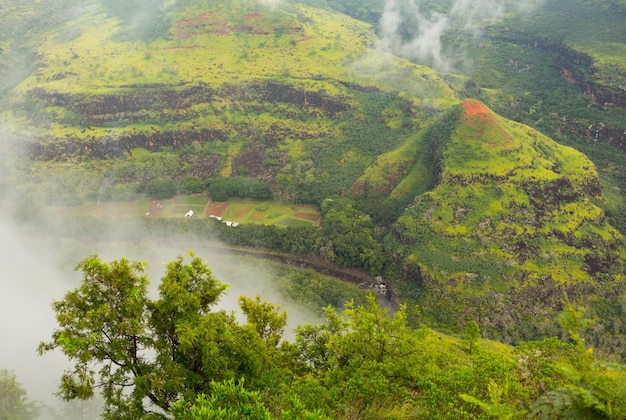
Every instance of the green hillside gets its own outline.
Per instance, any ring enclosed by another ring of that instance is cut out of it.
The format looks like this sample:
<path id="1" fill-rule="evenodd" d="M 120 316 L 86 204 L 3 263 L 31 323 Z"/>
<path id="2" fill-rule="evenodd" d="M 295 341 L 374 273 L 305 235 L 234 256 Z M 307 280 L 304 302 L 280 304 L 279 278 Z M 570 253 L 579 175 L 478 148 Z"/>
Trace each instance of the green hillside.
<path id="1" fill-rule="evenodd" d="M 11 108 L 2 114 L 1 121 L 36 160 L 46 161 L 105 159 L 109 162 L 93 171 L 94 178 L 104 171 L 114 174 L 111 184 L 127 184 L 142 189 L 159 176 L 179 180 L 186 176 L 206 177 L 244 175 L 270 182 L 277 195 L 293 200 L 320 203 L 324 198 L 350 188 L 379 154 L 394 148 L 437 114 L 439 109 L 457 101 L 451 90 L 433 70 L 391 57 L 375 57 L 367 49 L 378 42 L 371 26 L 342 15 L 296 4 L 276 8 L 252 1 L 239 1 L 225 9 L 218 2 L 196 1 L 161 7 L 158 32 L 151 26 L 143 29 L 152 37 L 131 37 L 138 32 L 97 1 L 86 2 L 81 15 L 45 33 L 37 47 L 36 70 L 12 90 Z M 133 163 L 137 148 L 166 153 L 175 149 L 171 157 L 179 169 L 145 177 Z M 385 77 L 378 76 L 376 68 L 386 67 Z M 86 201 L 94 191 L 83 191 Z"/>
<path id="2" fill-rule="evenodd" d="M 288 2 L 193 0 L 85 0 L 73 3 L 60 0 L 25 0 L 0 8 L 0 70 L 1 82 L 0 121 L 3 141 L 28 158 L 13 186 L 20 206 L 41 203 L 48 208 L 83 206 L 97 209 L 105 201 L 170 198 L 176 194 L 210 194 L 315 205 L 321 209 L 320 228 L 249 227 L 221 231 L 215 237 L 233 244 L 287 250 L 384 276 L 402 292 L 401 298 L 424 306 L 424 317 L 442 327 L 458 328 L 467 316 L 480 321 L 489 336 L 510 342 L 546 336 L 555 332 L 554 315 L 565 298 L 584 302 L 611 332 L 598 332 L 593 339 L 605 350 L 625 353 L 617 338 L 622 332 L 623 239 L 626 190 L 623 87 L 622 2 L 548 0 L 523 11 L 512 1 L 503 2 L 503 13 L 478 15 L 482 3 L 462 15 L 456 1 L 422 1 L 416 13 L 410 2 L 399 3 L 406 18 L 399 27 L 396 41 L 410 41 L 418 32 L 419 12 L 431 23 L 449 14 L 437 45 L 447 66 L 432 68 L 434 58 L 421 60 L 390 44 L 381 17 L 389 11 L 384 2 L 322 1 Z M 179 232 L 175 219 L 149 222 Z M 230 179 L 256 190 L 235 194 Z M 579 21 L 589 37 L 567 30 Z M 202 232 L 219 229 L 205 222 Z"/>
<path id="3" fill-rule="evenodd" d="M 603 297 L 623 291 L 624 248 L 622 235 L 608 224 L 605 213 L 596 205 L 603 200 L 597 173 L 591 161 L 576 150 L 558 144 L 532 129 L 498 116 L 475 100 L 466 100 L 438 123 L 440 136 L 430 135 L 431 147 L 439 168 L 438 181 L 434 189 L 417 197 L 415 201 L 399 219 L 393 231 L 395 253 L 404 274 L 422 289 L 425 315 L 444 325 L 451 325 L 463 318 L 475 319 L 492 334 L 509 342 L 552 332 L 551 320 L 566 295 L 571 301 L 605 304 Z"/>
<path id="4" fill-rule="evenodd" d="M 191 244 L 215 241 L 232 250 L 280 258 L 275 286 L 300 305 L 341 307 L 342 300 L 354 297 L 341 314 L 328 307 L 324 325 L 302 324 L 284 340 L 286 314 L 260 299 L 239 298 L 241 314 L 213 308 L 226 288 L 192 252 L 190 265 L 181 257 L 168 264 L 156 297 L 149 293 L 142 263 L 102 262 L 96 254 L 78 263 L 85 276 L 80 287 L 52 304 L 60 326 L 38 351 L 62 350 L 76 365 L 61 378 L 61 394 L 71 400 L 102 390 L 109 418 L 337 418 L 342 419 L 625 418 L 626 338 L 626 1 L 622 0 L 388 0 L 12 0 L 0 4 L 0 222 L 11 231 L 58 238 L 64 265 L 71 250 L 117 241 L 141 244 L 172 239 Z M 384 293 L 385 309 L 351 285 L 347 292 L 302 267 L 309 265 Z M 269 292 L 256 281 L 265 265 L 255 265 L 245 286 Z"/>
<path id="5" fill-rule="evenodd" d="M 467 30 L 457 29 L 444 37 L 449 56 L 462 58 L 454 61 L 455 72 L 470 76 L 470 81 L 457 87 L 460 94 L 480 98 L 499 114 L 531 126 L 559 142 L 575 147 L 590 157 L 598 169 L 608 200 L 606 207 L 612 223 L 624 233 L 623 215 L 626 181 L 626 175 L 622 169 L 626 163 L 626 93 L 625 87 L 626 62 L 624 58 L 626 9 L 623 2 L 606 0 L 586 1 L 547 0 L 533 9 L 510 14 L 503 19 L 484 26 L 479 37 L 469 36 Z M 469 61 L 462 57 L 472 57 Z"/>
<path id="6" fill-rule="evenodd" d="M 445 0 L 397 1 L 393 2 L 365 1 L 358 4 L 345 0 L 308 0 L 307 3 L 336 9 L 373 24 L 379 35 L 386 36 L 395 53 L 421 64 L 434 65 L 433 56 L 416 57 L 410 52 L 415 49 L 438 54 L 440 69 L 460 97 L 478 98 L 499 114 L 537 129 L 560 143 L 572 146 L 589 156 L 596 165 L 608 200 L 604 205 L 612 223 L 624 233 L 626 229 L 624 221 L 626 174 L 621 168 L 626 167 L 626 95 L 625 84 L 626 64 L 624 60 L 626 3 L 615 0 L 558 0 L 528 1 L 468 2 Z M 414 48 L 401 48 L 405 45 L 416 44 Z M 420 23 L 432 23 L 420 29 Z"/>

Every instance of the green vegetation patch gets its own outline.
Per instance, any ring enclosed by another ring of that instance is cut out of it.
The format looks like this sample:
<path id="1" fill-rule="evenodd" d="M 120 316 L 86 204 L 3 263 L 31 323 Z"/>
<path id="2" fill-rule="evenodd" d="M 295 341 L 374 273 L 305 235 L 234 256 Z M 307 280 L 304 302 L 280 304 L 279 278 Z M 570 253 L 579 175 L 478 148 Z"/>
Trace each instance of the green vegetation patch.
<path id="1" fill-rule="evenodd" d="M 457 123 L 448 140 L 441 143 L 441 180 L 434 189 L 419 196 L 399 219 L 394 231 L 396 252 L 406 256 L 405 271 L 420 273 L 415 281 L 440 293 L 444 290 L 451 294 L 437 304 L 447 308 L 469 301 L 471 307 L 482 305 L 495 293 L 500 293 L 503 299 L 513 299 L 523 288 L 533 304 L 554 309 L 560 298 L 552 302 L 541 299 L 535 289 L 543 289 L 548 282 L 558 289 L 567 289 L 571 299 L 582 299 L 586 288 L 595 288 L 599 281 L 609 281 L 605 286 L 619 282 L 619 273 L 624 263 L 622 237 L 607 221 L 603 211 L 591 201 L 601 197 L 600 183 L 593 164 L 582 154 L 571 148 L 559 145 L 532 129 L 495 116 L 481 104 L 480 112 L 473 113 L 467 100 L 463 105 L 466 112 L 458 118 Z M 494 320 L 502 317 L 497 314 L 488 314 L 476 309 L 484 316 Z M 517 312 L 535 311 L 530 307 Z"/>
<path id="2" fill-rule="evenodd" d="M 282 226 L 288 226 L 292 227 L 307 226 L 311 225 L 313 223 L 311 221 L 293 217 L 289 217 L 280 220 L 275 224 Z"/>
<path id="3" fill-rule="evenodd" d="M 190 210 L 194 212 L 193 216 L 203 216 L 206 206 L 198 205 L 176 205 L 171 209 L 172 214 L 179 215 L 183 215 L 187 214 Z"/>
<path id="4" fill-rule="evenodd" d="M 231 201 L 221 217 L 225 220 L 241 223 L 256 223 L 268 225 L 275 224 L 281 226 L 306 226 L 315 225 L 319 222 L 320 216 L 319 210 L 311 206 L 296 206 L 267 201 Z"/>
<path id="5" fill-rule="evenodd" d="M 183 205 L 203 206 L 207 205 L 208 201 L 209 201 L 208 197 L 203 196 L 191 195 L 178 196 L 180 197 L 175 198 L 174 203 L 178 205 Z"/>

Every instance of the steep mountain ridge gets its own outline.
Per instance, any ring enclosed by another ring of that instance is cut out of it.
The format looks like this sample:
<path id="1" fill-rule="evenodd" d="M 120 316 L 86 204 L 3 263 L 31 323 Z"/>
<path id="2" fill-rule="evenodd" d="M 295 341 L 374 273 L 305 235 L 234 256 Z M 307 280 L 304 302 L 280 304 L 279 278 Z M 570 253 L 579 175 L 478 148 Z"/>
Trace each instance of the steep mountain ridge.
<path id="1" fill-rule="evenodd" d="M 498 116 L 477 101 L 469 99 L 443 117 L 450 136 L 440 138 L 431 137 L 432 150 L 439 169 L 438 182 L 432 190 L 420 195 L 399 219 L 393 230 L 396 257 L 405 278 L 418 284 L 423 294 L 423 312 L 433 320 L 449 325 L 454 319 L 475 318 L 489 333 L 507 341 L 533 338 L 538 331 L 545 335 L 555 326 L 548 320 L 558 311 L 565 296 L 574 301 L 582 302 L 617 293 L 623 288 L 624 247 L 622 235 L 608 224 L 604 213 L 595 203 L 602 199 L 599 178 L 592 162 L 574 149 L 559 145 L 533 129 Z"/>

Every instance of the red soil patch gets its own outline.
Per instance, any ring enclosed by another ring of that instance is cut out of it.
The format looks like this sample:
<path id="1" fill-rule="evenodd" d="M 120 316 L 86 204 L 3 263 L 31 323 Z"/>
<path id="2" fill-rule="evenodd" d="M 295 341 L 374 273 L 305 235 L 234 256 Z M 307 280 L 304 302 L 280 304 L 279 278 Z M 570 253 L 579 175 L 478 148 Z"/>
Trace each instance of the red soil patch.
<path id="1" fill-rule="evenodd" d="M 206 211 L 206 215 L 209 216 L 213 215 L 214 216 L 222 217 L 224 212 L 228 207 L 231 204 L 227 202 L 211 202 Z"/>
<path id="2" fill-rule="evenodd" d="M 318 221 L 320 216 L 312 213 L 298 212 L 293 215 L 293 217 L 299 218 L 304 220 L 313 221 Z"/>
<path id="3" fill-rule="evenodd" d="M 462 105 L 465 111 L 464 117 L 467 118 L 474 115 L 479 115 L 483 120 L 488 113 L 489 115 L 489 110 L 480 102 L 476 100 L 472 99 L 467 99 L 463 101 Z"/>
<path id="4" fill-rule="evenodd" d="M 244 15 L 244 18 L 249 22 L 255 19 L 256 19 L 260 18 L 260 14 L 256 13 L 250 13 L 252 14 L 248 14 Z"/>
<path id="5" fill-rule="evenodd" d="M 224 35 L 230 33 L 230 29 L 227 21 L 211 12 L 202 14 L 198 17 L 181 20 L 177 22 L 177 35 L 179 39 L 189 39 L 193 34 L 208 33 L 218 35 Z"/>

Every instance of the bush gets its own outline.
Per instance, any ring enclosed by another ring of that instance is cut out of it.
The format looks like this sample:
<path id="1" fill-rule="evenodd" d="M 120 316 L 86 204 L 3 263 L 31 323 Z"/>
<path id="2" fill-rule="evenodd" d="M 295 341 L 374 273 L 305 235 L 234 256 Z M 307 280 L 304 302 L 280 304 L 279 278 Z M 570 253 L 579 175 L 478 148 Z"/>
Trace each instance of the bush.
<path id="1" fill-rule="evenodd" d="M 177 186 L 175 182 L 171 180 L 157 179 L 151 183 L 148 187 L 146 191 L 148 196 L 153 199 L 159 200 L 164 199 L 171 198 L 177 194 Z"/>
<path id="2" fill-rule="evenodd" d="M 185 194 L 198 194 L 204 192 L 206 188 L 205 182 L 197 177 L 191 176 L 183 179 L 180 184 L 180 193 Z"/>
<path id="3" fill-rule="evenodd" d="M 209 194 L 212 200 L 219 201 L 225 201 L 230 197 L 258 199 L 262 200 L 271 198 L 272 194 L 268 184 L 267 183 L 256 179 L 243 177 L 230 177 L 228 178 L 222 178 L 212 179 L 209 183 Z"/>

